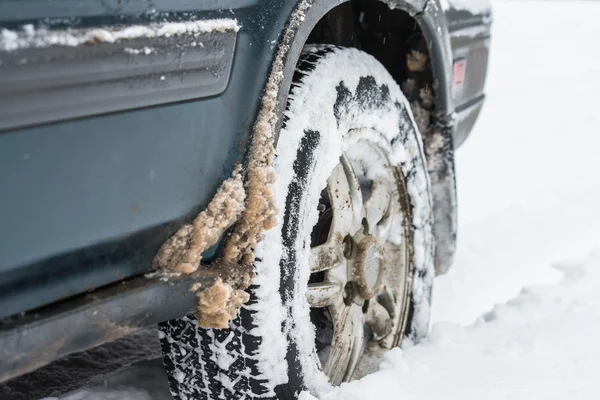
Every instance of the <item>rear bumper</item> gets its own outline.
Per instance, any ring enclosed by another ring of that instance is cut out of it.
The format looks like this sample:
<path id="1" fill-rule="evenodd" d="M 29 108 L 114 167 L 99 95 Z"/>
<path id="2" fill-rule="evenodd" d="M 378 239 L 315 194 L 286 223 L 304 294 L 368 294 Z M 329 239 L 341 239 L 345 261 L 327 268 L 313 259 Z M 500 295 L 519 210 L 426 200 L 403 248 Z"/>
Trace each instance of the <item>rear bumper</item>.
<path id="1" fill-rule="evenodd" d="M 466 69 L 463 83 L 457 86 L 456 79 L 453 83 L 451 96 L 454 107 L 454 113 L 451 118 L 454 130 L 454 144 L 456 148 L 464 142 L 471 132 L 485 100 L 485 86 L 489 61 L 491 34 L 491 13 L 476 15 L 470 15 L 464 11 L 451 10 L 447 12 L 449 20 L 448 28 L 452 50 L 453 63 L 466 63 Z"/>
<path id="2" fill-rule="evenodd" d="M 471 132 L 479 116 L 485 100 L 485 95 L 482 94 L 475 98 L 470 102 L 463 105 L 456 110 L 454 116 L 454 142 L 455 148 L 458 148 L 467 138 Z"/>

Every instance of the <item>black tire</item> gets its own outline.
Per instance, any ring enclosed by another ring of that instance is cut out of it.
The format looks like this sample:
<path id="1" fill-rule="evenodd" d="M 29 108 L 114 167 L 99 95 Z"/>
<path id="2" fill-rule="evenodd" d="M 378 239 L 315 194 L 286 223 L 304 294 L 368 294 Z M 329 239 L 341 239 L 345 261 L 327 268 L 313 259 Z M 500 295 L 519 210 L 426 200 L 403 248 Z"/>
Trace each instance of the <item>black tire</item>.
<path id="1" fill-rule="evenodd" d="M 285 207 L 281 209 L 279 226 L 265 235 L 262 246 L 272 246 L 269 237 L 277 237 L 285 250 L 278 262 L 260 258 L 265 248 L 257 254 L 257 284 L 249 289 L 251 301 L 243 306 L 238 317 L 231 324 L 231 329 L 207 330 L 198 327 L 193 316 L 170 321 L 160 325 L 164 362 L 174 399 L 212 399 L 269 398 L 294 399 L 303 388 L 318 392 L 323 386 L 322 379 L 310 364 L 316 359 L 298 338 L 300 330 L 313 329 L 295 316 L 304 314 L 307 308 L 295 300 L 306 282 L 306 272 L 302 272 L 302 256 L 295 250 L 306 247 L 307 233 L 304 221 L 316 205 L 306 199 L 313 185 L 324 187 L 324 182 L 314 182 L 313 176 L 323 156 L 321 143 L 327 133 L 308 125 L 294 128 L 303 135 L 296 143 L 294 160 L 287 160 L 288 169 L 293 167 L 293 176 L 286 188 Z M 291 124 L 302 124 L 292 110 L 299 99 L 311 74 L 323 74 L 323 68 L 332 68 L 329 75 L 340 79 L 323 82 L 326 86 L 332 82 L 337 95 L 329 105 L 319 104 L 317 112 L 328 113 L 340 123 L 341 119 L 362 120 L 359 114 L 388 116 L 399 121 L 392 132 L 379 132 L 377 126 L 363 126 L 374 132 L 378 141 L 384 140 L 392 151 L 404 151 L 405 157 L 396 165 L 407 188 L 409 209 L 404 211 L 411 217 L 409 278 L 406 317 L 399 335 L 415 343 L 425 335 L 428 327 L 430 294 L 434 274 L 431 197 L 422 142 L 407 101 L 394 80 L 374 58 L 357 50 L 326 46 L 306 48 L 298 64 L 278 146 L 278 153 Z M 264 323 L 268 311 L 261 308 L 268 294 L 267 286 L 276 290 L 278 301 L 268 300 L 274 317 L 268 323 L 276 328 L 270 331 L 257 329 L 258 323 Z M 261 355 L 267 345 L 278 350 L 272 352 L 278 360 Z M 348 68 L 348 76 L 341 74 L 336 66 Z M 265 267 L 274 262 L 279 271 Z"/>

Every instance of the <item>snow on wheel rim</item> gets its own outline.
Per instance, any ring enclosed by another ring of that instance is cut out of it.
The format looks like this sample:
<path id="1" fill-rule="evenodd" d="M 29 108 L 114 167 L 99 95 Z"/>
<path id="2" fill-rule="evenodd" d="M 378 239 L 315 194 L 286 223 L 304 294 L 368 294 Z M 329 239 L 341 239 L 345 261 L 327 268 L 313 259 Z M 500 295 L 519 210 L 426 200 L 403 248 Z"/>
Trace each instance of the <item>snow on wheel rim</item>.
<path id="1" fill-rule="evenodd" d="M 311 277 L 308 284 L 307 300 L 311 307 L 311 320 L 315 324 L 317 351 L 321 365 L 331 384 L 336 385 L 353 378 L 356 366 L 360 363 L 365 350 L 389 349 L 398 341 L 395 335 L 402 330 L 403 310 L 407 309 L 408 300 L 405 288 L 408 270 L 406 266 L 406 241 L 401 237 L 408 221 L 401 216 L 402 205 L 398 194 L 397 173 L 386 159 L 384 151 L 364 141 L 357 141 L 340 158 L 340 162 L 334 169 L 327 181 L 327 188 L 319 204 L 319 220 L 313 228 L 310 261 Z M 399 234 L 392 230 L 392 220 L 404 228 Z M 361 376 L 369 371 L 363 367 L 360 371 Z M 366 177 L 366 171 L 370 169 L 372 176 Z"/>

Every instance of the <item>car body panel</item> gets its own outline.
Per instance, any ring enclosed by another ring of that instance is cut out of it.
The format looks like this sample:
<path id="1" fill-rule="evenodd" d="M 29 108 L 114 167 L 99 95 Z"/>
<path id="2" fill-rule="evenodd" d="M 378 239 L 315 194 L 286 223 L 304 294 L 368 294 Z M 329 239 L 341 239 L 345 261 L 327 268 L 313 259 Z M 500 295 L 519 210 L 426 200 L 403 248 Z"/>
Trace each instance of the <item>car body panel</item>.
<path id="1" fill-rule="evenodd" d="M 453 131 L 455 148 L 460 146 L 471 132 L 483 105 L 485 96 L 484 89 L 486 80 L 491 36 L 492 11 L 488 3 L 484 0 L 480 2 L 453 0 L 445 3 L 445 14 L 447 22 L 448 32 L 452 50 L 452 58 L 453 62 L 464 60 L 466 64 L 465 80 L 463 84 L 452 89 L 452 98 L 454 106 L 453 115 Z"/>
<path id="2" fill-rule="evenodd" d="M 132 110 L 0 132 L 0 187 L 7 188 L 0 197 L 0 318 L 30 309 L 146 271 L 159 245 L 187 219 L 206 206 L 221 180 L 230 173 L 234 161 L 242 157 L 255 115 L 277 39 L 293 6 L 288 1 L 241 2 L 243 9 L 233 11 L 245 29 L 238 31 L 235 56 L 227 88 L 218 96 L 207 97 L 199 93 L 198 99 Z M 114 25 L 122 22 L 114 17 L 122 12 L 97 7 L 97 1 L 78 2 L 82 7 L 65 9 L 66 2 L 60 1 L 44 6 L 50 16 L 63 11 L 71 18 L 82 14 L 93 15 L 92 20 L 81 19 L 80 25 L 92 25 L 99 12 L 105 20 L 112 15 Z M 39 16 L 39 7 L 26 7 L 21 11 L 33 13 L 7 25 L 12 28 Z M 216 15 L 209 13 L 195 13 L 194 18 L 207 19 Z M 191 8 L 194 2 L 172 2 Z M 146 23 L 140 16 L 135 24 Z M 270 30 L 262 29 L 269 20 Z"/>
<path id="3" fill-rule="evenodd" d="M 153 257 L 161 243 L 208 204 L 221 181 L 230 174 L 233 164 L 243 158 L 257 113 L 262 92 L 287 22 L 299 2 L 279 0 L 158 0 L 153 2 L 108 0 L 101 2 L 94 0 L 0 0 L 0 27 L 15 30 L 26 24 L 46 24 L 55 29 L 70 27 L 111 27 L 193 19 L 235 18 L 241 28 L 235 35 L 235 47 L 226 83 L 216 90 L 160 100 L 147 104 L 68 116 L 69 120 L 23 120 L 0 132 L 0 241 L 0 318 L 29 310 L 148 271 Z M 387 4 L 415 16 L 428 40 L 432 57 L 440 110 L 445 124 L 452 128 L 456 144 L 465 139 L 483 100 L 490 17 L 467 15 L 435 0 L 394 1 L 388 0 Z M 278 94 L 278 111 L 284 106 L 296 60 L 311 30 L 323 15 L 343 1 L 339 0 L 314 0 L 306 13 L 302 24 L 294 29 L 291 43 L 286 44 L 284 75 Z M 468 59 L 466 84 L 460 93 L 452 90 L 452 66 L 454 59 Z M 467 36 L 468 29 L 479 29 L 482 33 L 472 37 Z"/>

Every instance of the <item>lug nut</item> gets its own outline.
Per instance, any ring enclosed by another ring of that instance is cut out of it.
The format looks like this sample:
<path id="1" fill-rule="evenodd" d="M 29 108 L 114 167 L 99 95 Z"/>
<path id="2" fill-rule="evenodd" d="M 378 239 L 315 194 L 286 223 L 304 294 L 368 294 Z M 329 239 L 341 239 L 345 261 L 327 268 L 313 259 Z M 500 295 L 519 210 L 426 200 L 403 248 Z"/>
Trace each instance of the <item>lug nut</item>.
<path id="1" fill-rule="evenodd" d="M 346 259 L 352 258 L 351 257 L 353 248 L 352 237 L 348 235 L 344 238 L 343 245 L 343 254 Z"/>
<path id="2" fill-rule="evenodd" d="M 354 295 L 354 288 L 352 282 L 347 282 L 344 288 L 344 302 L 346 305 L 350 305 L 352 303 Z"/>

